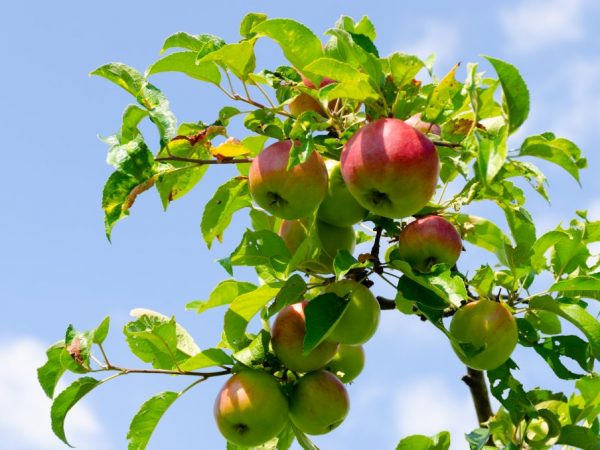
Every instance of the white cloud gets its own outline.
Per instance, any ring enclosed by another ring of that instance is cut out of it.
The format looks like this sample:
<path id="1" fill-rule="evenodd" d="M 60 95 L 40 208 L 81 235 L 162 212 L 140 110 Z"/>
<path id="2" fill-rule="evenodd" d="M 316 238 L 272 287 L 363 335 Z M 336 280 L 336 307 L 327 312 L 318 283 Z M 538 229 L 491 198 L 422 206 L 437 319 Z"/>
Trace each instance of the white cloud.
<path id="1" fill-rule="evenodd" d="M 508 39 L 511 50 L 527 53 L 536 51 L 555 43 L 580 41 L 584 36 L 583 23 L 585 8 L 589 2 L 588 0 L 528 0 L 504 9 L 500 13 L 499 18 L 501 26 Z"/>
<path id="2" fill-rule="evenodd" d="M 431 20 L 431 21 L 423 23 L 421 27 L 422 33 L 415 42 L 402 43 L 398 46 L 403 52 L 416 55 L 424 59 L 431 54 L 436 53 L 439 63 L 455 63 L 459 61 L 457 52 L 460 42 L 460 34 L 458 29 L 445 21 Z"/>
<path id="3" fill-rule="evenodd" d="M 0 400 L 0 434 L 3 448 L 14 450 L 63 450 L 67 447 L 54 436 L 50 427 L 50 401 L 44 394 L 37 381 L 36 368 L 45 362 L 45 347 L 38 341 L 29 336 L 0 342 Z M 97 417 L 84 402 L 75 406 L 67 418 L 68 435 L 72 443 L 78 447 L 88 450 L 108 449 L 107 445 L 103 444 L 102 427 Z M 59 390 L 65 387 L 59 385 Z"/>
<path id="4" fill-rule="evenodd" d="M 453 449 L 465 449 L 464 433 L 468 433 L 477 427 L 477 419 L 466 386 L 457 386 L 465 389 L 458 391 L 456 386 L 438 376 L 425 376 L 398 389 L 395 398 L 395 411 L 394 415 L 395 423 L 398 433 L 404 436 L 415 434 L 434 435 L 441 431 L 450 431 Z"/>

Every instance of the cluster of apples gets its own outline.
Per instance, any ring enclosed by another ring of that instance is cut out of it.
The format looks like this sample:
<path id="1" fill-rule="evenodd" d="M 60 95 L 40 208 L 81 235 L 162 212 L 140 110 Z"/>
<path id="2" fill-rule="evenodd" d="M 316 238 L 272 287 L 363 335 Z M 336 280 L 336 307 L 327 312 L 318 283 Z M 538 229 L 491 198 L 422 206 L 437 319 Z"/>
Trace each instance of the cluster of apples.
<path id="1" fill-rule="evenodd" d="M 353 280 L 342 280 L 328 286 L 325 290 L 347 299 L 348 303 L 345 310 L 324 341 L 309 352 L 304 352 L 304 341 L 306 333 L 305 301 L 286 306 L 276 315 L 271 332 L 272 350 L 285 368 L 278 373 L 279 377 L 262 370 L 243 370 L 230 377 L 219 393 L 215 403 L 214 412 L 218 427 L 227 440 L 241 446 L 250 447 L 262 444 L 280 433 L 289 419 L 300 430 L 306 434 L 317 435 L 328 433 L 342 423 L 349 411 L 349 397 L 344 383 L 352 382 L 364 368 L 364 351 L 361 345 L 373 336 L 377 328 L 380 312 L 378 302 L 368 288 Z M 288 397 L 282 393 L 281 383 L 288 387 Z"/>
<path id="2" fill-rule="evenodd" d="M 404 121 L 393 118 L 382 118 L 364 125 L 346 142 L 339 161 L 326 161 L 314 150 L 305 162 L 287 169 L 292 142 L 288 140 L 277 142 L 264 149 L 252 162 L 249 172 L 249 189 L 254 201 L 268 212 L 283 220 L 279 234 L 293 255 L 310 233 L 308 218 L 316 214 L 315 227 L 320 245 L 316 256 L 299 266 L 301 270 L 318 273 L 332 273 L 334 257 L 342 249 L 352 252 L 355 245 L 354 225 L 371 213 L 389 218 L 405 218 L 415 215 L 429 202 L 437 186 L 440 162 L 435 146 L 425 133 L 440 134 L 439 127 L 423 122 L 418 115 Z M 368 287 L 354 280 L 343 280 L 328 285 L 323 291 L 333 293 L 349 302 L 344 312 L 325 340 L 307 354 L 304 350 L 306 301 L 285 307 L 276 316 L 271 333 L 272 349 L 284 367 L 284 374 L 291 370 L 292 378 L 263 371 L 246 369 L 233 375 L 219 392 L 214 411 L 219 429 L 230 442 L 247 447 L 259 445 L 276 436 L 289 421 L 306 434 L 324 434 L 337 427 L 346 417 L 349 407 L 348 395 L 343 383 L 351 382 L 360 372 L 364 364 L 363 344 L 374 334 L 379 320 L 380 306 Z M 517 328 L 513 316 L 502 303 L 483 299 L 466 304 L 454 315 L 450 328 L 453 348 L 464 363 L 478 369 L 493 369 L 508 359 L 517 342 Z M 416 272 L 429 272 L 435 264 L 443 263 L 454 267 L 463 248 L 460 234 L 448 220 L 435 214 L 417 218 L 405 226 L 398 237 L 398 253 Z M 320 105 L 310 104 L 311 97 L 297 98 L 305 104 L 292 106 L 299 109 Z M 463 343 L 477 351 L 465 353 Z M 282 391 L 282 385 L 287 387 L 287 396 Z"/>

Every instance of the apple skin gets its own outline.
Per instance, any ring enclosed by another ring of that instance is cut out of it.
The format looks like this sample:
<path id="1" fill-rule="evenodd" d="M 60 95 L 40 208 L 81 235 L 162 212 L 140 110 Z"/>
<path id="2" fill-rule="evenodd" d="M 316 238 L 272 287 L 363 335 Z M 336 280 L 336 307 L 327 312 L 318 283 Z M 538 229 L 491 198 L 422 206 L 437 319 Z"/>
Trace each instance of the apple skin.
<path id="1" fill-rule="evenodd" d="M 349 304 L 337 323 L 331 331 L 327 338 L 328 341 L 335 342 L 342 344 L 355 345 L 363 344 L 371 338 L 377 329 L 380 316 L 380 309 L 379 304 L 374 296 L 367 287 L 353 280 L 342 280 L 328 285 L 324 292 L 334 293 L 340 297 L 344 297 L 349 294 Z"/>
<path id="2" fill-rule="evenodd" d="M 351 226 L 363 220 L 367 214 L 367 210 L 360 205 L 348 190 L 342 176 L 340 164 L 332 160 L 327 160 L 326 164 L 329 176 L 329 182 L 327 195 L 320 205 L 318 211 L 317 216 L 320 221 L 336 226 Z"/>
<path id="3" fill-rule="evenodd" d="M 304 375 L 293 388 L 290 398 L 290 405 L 289 416 L 294 425 L 303 432 L 310 435 L 319 435 L 328 433 L 339 426 L 348 414 L 350 404 L 348 394 L 343 384 L 332 374 L 324 370 L 320 370 Z"/>
<path id="4" fill-rule="evenodd" d="M 439 216 L 432 215 L 417 219 L 406 226 L 400 233 L 398 247 L 400 257 L 409 263 L 413 269 L 423 272 L 428 272 L 434 264 L 445 263 L 452 266 L 457 262 L 462 250 L 462 241 L 460 235 L 454 226 L 447 220 Z"/>
<path id="5" fill-rule="evenodd" d="M 331 273 L 333 270 L 333 260 L 337 254 L 338 250 L 345 249 L 352 253 L 354 249 L 356 240 L 353 227 L 335 227 L 324 222 L 316 221 L 317 233 L 320 243 L 320 248 L 317 254 L 313 260 L 303 262 L 299 267 L 302 270 L 308 270 L 317 273 Z M 308 230 L 304 221 L 300 220 L 284 220 L 281 225 L 278 233 L 292 254 L 296 253 L 299 247 L 306 238 L 308 233 Z"/>
<path id="6" fill-rule="evenodd" d="M 243 370 L 231 376 L 218 393 L 214 406 L 214 416 L 220 431 L 227 440 L 241 447 L 253 447 L 260 445 L 278 435 L 283 429 L 286 424 L 289 407 L 288 401 L 280 389 L 277 379 L 266 372 L 257 370 Z"/>
<path id="7" fill-rule="evenodd" d="M 440 160 L 434 144 L 422 133 L 397 118 L 381 118 L 364 126 L 355 133 L 346 144 L 341 154 L 342 175 L 348 189 L 358 202 L 369 211 L 388 218 L 400 218 L 409 216 L 421 210 L 431 198 L 435 191 L 439 173 Z"/>
<path id="8" fill-rule="evenodd" d="M 477 348 L 486 345 L 485 349 L 471 358 L 463 356 L 460 350 L 453 344 L 455 352 L 461 361 L 469 367 L 480 370 L 492 370 L 504 363 L 510 356 L 515 348 L 518 340 L 518 333 L 515 319 L 504 304 L 486 299 L 482 299 L 462 306 L 455 314 L 450 325 L 450 333 L 458 342 L 470 344 Z"/>
<path id="9" fill-rule="evenodd" d="M 440 126 L 436 124 L 432 124 L 428 122 L 421 120 L 421 113 L 417 113 L 407 119 L 405 123 L 413 127 L 419 131 L 424 134 L 431 134 L 441 136 L 441 130 Z"/>
<path id="10" fill-rule="evenodd" d="M 304 112 L 309 111 L 313 111 L 325 117 L 326 113 L 322 105 L 316 100 L 308 94 L 301 92 L 289 105 L 289 109 L 293 116 L 298 116 Z M 314 84 L 300 72 L 300 74 L 303 83 L 307 88 L 314 89 L 316 88 Z M 326 86 L 335 82 L 335 81 L 326 77 L 321 80 L 319 88 Z"/>
<path id="11" fill-rule="evenodd" d="M 304 301 L 292 305 L 288 305 L 280 311 L 276 317 L 271 330 L 271 341 L 274 352 L 284 366 L 291 370 L 298 372 L 308 372 L 322 368 L 333 358 L 338 348 L 338 343 L 325 341 L 320 344 L 307 355 L 303 355 L 304 338 L 306 333 L 306 322 L 304 309 L 308 302 Z"/>
<path id="12" fill-rule="evenodd" d="M 363 347 L 359 345 L 354 346 L 350 345 L 341 344 L 334 358 L 327 364 L 326 369 L 333 373 L 335 375 L 345 384 L 350 383 L 359 376 L 365 366 L 365 353 Z"/>
<path id="13" fill-rule="evenodd" d="M 326 166 L 318 152 L 313 151 L 306 162 L 295 166 L 288 172 L 287 167 L 289 155 L 292 145 L 290 140 L 276 142 L 265 149 L 252 161 L 249 171 L 249 190 L 256 203 L 274 216 L 285 219 L 298 219 L 308 216 L 316 210 L 327 193 L 328 177 Z"/>

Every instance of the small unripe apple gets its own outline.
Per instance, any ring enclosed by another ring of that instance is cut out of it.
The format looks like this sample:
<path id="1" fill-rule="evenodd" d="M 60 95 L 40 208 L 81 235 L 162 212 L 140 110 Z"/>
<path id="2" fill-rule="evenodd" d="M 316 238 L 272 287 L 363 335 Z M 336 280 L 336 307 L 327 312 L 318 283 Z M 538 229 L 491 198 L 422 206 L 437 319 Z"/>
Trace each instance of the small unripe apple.
<path id="1" fill-rule="evenodd" d="M 460 235 L 454 226 L 447 220 L 439 216 L 432 215 L 416 219 L 405 227 L 400 234 L 398 244 L 399 256 L 406 261 L 415 269 L 422 272 L 428 272 L 434 264 L 443 263 L 453 266 L 457 262 L 462 250 L 462 241 Z"/>
<path id="2" fill-rule="evenodd" d="M 450 325 L 450 333 L 458 343 L 468 344 L 475 349 L 484 347 L 482 351 L 471 357 L 464 355 L 460 348 L 456 344 L 452 343 L 454 350 L 463 363 L 472 368 L 480 370 L 492 370 L 504 363 L 510 356 L 515 348 L 518 340 L 518 334 L 516 322 L 513 316 L 503 303 L 491 301 L 486 298 L 464 305 L 454 315 Z"/>
<path id="3" fill-rule="evenodd" d="M 382 118 L 368 124 L 357 131 L 346 144 L 341 154 L 341 165 L 343 178 L 349 191 L 362 206 L 373 213 L 390 218 L 400 218 L 412 215 L 422 209 L 430 200 L 436 189 L 440 165 L 438 153 L 433 143 L 422 133 L 399 119 L 389 118 Z"/>
<path id="4" fill-rule="evenodd" d="M 365 355 L 363 347 L 359 345 L 349 345 L 341 344 L 334 358 L 327 364 L 326 369 L 334 374 L 345 384 L 353 381 L 363 370 L 365 363 Z"/>
<path id="5" fill-rule="evenodd" d="M 322 370 L 305 374 L 296 384 L 290 397 L 290 407 L 289 416 L 295 426 L 306 434 L 315 435 L 325 434 L 338 427 L 343 421 L 347 415 L 350 407 L 348 394 L 343 384 L 332 373 Z"/>
<path id="6" fill-rule="evenodd" d="M 289 406 L 288 401 L 282 392 L 276 378 L 266 372 L 258 370 L 244 370 L 229 378 L 217 395 L 214 407 L 214 416 L 218 427 L 223 436 L 230 442 L 241 447 L 254 447 L 262 444 L 278 435 L 286 425 Z"/>
<path id="7" fill-rule="evenodd" d="M 309 95 L 303 92 L 302 92 L 289 104 L 290 112 L 296 117 L 307 111 L 313 111 L 323 116 L 327 116 L 323 107 L 319 102 Z M 303 84 L 308 88 L 315 89 L 315 85 L 310 80 L 300 73 Z M 321 80 L 319 88 L 326 86 L 335 82 L 335 81 L 326 77 Z"/>
<path id="8" fill-rule="evenodd" d="M 326 163 L 329 175 L 329 183 L 327 195 L 320 205 L 318 212 L 318 217 L 320 221 L 336 226 L 351 226 L 361 221 L 367 215 L 367 210 L 360 205 L 348 190 L 342 176 L 340 163 L 329 159 Z"/>
<path id="9" fill-rule="evenodd" d="M 317 152 L 313 151 L 307 161 L 295 166 L 291 170 L 287 170 L 289 155 L 292 145 L 291 141 L 287 140 L 275 143 L 266 148 L 252 161 L 249 171 L 249 190 L 256 203 L 274 216 L 285 219 L 297 219 L 309 216 L 316 210 L 327 193 L 328 179 L 327 171 L 322 158 Z"/>
<path id="10" fill-rule="evenodd" d="M 319 369 L 325 366 L 333 357 L 337 351 L 338 347 L 337 343 L 325 341 L 320 344 L 314 349 L 306 355 L 303 354 L 304 348 L 304 339 L 306 332 L 306 322 L 304 309 L 308 302 L 306 301 L 287 306 L 280 311 L 276 317 L 271 330 L 271 342 L 275 353 L 284 366 L 291 370 L 298 372 L 307 372 Z"/>
<path id="11" fill-rule="evenodd" d="M 342 280 L 329 285 L 324 292 L 331 292 L 342 298 L 348 298 L 349 303 L 341 317 L 328 336 L 327 340 L 344 344 L 355 345 L 362 344 L 369 340 L 375 332 L 379 323 L 380 311 L 379 303 L 369 289 L 365 286 L 353 280 Z"/>
<path id="12" fill-rule="evenodd" d="M 412 116 L 404 122 L 413 127 L 419 131 L 424 134 L 433 134 L 439 136 L 441 135 L 441 130 L 440 126 L 436 124 L 432 124 L 428 122 L 421 120 L 421 113 L 417 113 Z"/>

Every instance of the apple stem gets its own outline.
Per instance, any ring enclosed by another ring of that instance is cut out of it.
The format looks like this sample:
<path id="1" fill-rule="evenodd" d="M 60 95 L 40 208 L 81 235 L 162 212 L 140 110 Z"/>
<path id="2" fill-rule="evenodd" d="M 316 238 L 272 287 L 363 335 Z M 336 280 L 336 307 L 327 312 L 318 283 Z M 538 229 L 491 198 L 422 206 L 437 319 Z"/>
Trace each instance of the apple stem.
<path id="1" fill-rule="evenodd" d="M 469 387 L 476 412 L 479 424 L 484 425 L 493 415 L 489 394 L 483 371 L 478 370 L 467 367 L 467 374 L 461 380 Z"/>

